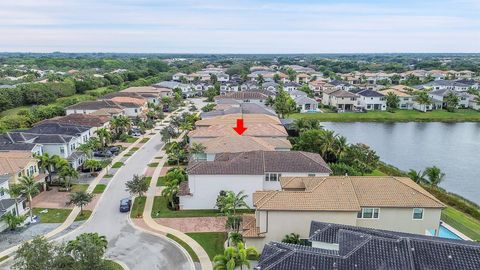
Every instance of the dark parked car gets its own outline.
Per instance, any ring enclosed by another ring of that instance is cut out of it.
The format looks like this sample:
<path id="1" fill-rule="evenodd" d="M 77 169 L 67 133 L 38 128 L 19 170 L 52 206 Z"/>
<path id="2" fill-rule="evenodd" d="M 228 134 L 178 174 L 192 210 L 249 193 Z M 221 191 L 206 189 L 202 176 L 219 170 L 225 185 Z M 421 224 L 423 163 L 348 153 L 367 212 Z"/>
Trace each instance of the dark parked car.
<path id="1" fill-rule="evenodd" d="M 115 146 L 112 147 L 111 148 L 110 146 L 109 151 L 114 154 L 118 154 L 120 150 L 120 148 Z"/>
<path id="2" fill-rule="evenodd" d="M 105 151 L 94 151 L 93 154 L 94 157 L 112 157 L 113 155 L 111 151 L 107 150 Z"/>
<path id="3" fill-rule="evenodd" d="M 131 207 L 131 199 L 129 198 L 125 198 L 121 200 L 120 201 L 120 206 L 119 208 L 120 212 L 129 212 Z"/>

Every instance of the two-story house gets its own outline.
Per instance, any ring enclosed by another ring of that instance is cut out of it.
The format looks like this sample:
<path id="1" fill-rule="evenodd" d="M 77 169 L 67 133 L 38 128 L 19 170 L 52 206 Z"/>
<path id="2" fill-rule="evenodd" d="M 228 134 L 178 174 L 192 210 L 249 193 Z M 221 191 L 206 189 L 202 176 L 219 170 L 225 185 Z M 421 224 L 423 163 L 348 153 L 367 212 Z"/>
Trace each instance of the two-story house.
<path id="1" fill-rule="evenodd" d="M 346 90 L 341 90 L 334 89 L 330 90 L 324 90 L 322 97 L 322 104 L 330 106 L 336 108 L 341 111 L 353 111 L 359 107 L 359 96 Z"/>
<path id="2" fill-rule="evenodd" d="M 379 92 L 371 90 L 366 89 L 364 90 L 358 91 L 357 94 L 359 97 L 359 106 L 366 110 L 385 110 L 387 109 L 386 102 L 386 97 L 382 94 Z"/>
<path id="3" fill-rule="evenodd" d="M 118 103 L 111 100 L 99 100 L 95 101 L 88 101 L 82 102 L 66 107 L 66 115 L 73 114 L 90 114 L 103 109 L 114 109 L 123 111 L 124 107 L 119 104 Z"/>
<path id="4" fill-rule="evenodd" d="M 229 153 L 221 153 L 216 155 L 213 161 L 199 161 L 191 160 L 187 168 L 188 182 L 183 182 L 180 186 L 180 209 L 214 209 L 217 196 L 222 191 L 233 191 L 236 193 L 242 191 L 250 198 L 252 198 L 253 193 L 259 190 L 279 190 L 280 186 L 279 181 L 281 176 L 327 176 L 332 172 L 321 156 L 317 154 L 299 151 L 250 151 L 252 152 Z M 251 207 L 253 205 L 251 200 L 247 200 L 247 204 Z"/>
<path id="5" fill-rule="evenodd" d="M 363 176 L 291 177 L 282 176 L 280 180 L 281 191 L 258 191 L 253 194 L 253 204 L 256 209 L 255 215 L 248 216 L 244 224 L 244 231 L 243 236 L 248 246 L 254 246 L 261 250 L 265 243 L 272 241 L 281 241 L 285 235 L 293 232 L 299 234 L 300 238 L 308 239 L 309 235 L 308 226 L 312 220 L 378 229 L 388 230 L 426 235 L 430 235 L 432 231 L 438 232 L 441 212 L 445 205 L 409 178 L 384 176 L 379 177 Z"/>

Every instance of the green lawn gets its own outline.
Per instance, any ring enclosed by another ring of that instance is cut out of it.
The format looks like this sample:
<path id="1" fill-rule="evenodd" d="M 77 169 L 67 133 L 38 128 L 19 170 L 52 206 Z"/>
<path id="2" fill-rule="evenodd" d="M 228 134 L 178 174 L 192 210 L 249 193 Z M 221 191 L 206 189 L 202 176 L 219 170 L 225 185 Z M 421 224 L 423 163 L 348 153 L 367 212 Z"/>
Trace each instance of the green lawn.
<path id="1" fill-rule="evenodd" d="M 133 203 L 133 205 L 131 209 L 130 216 L 132 218 L 139 218 L 143 216 L 143 212 L 145 207 L 146 199 L 146 197 L 144 196 L 142 197 L 136 197 Z"/>
<path id="2" fill-rule="evenodd" d="M 147 179 L 148 185 L 149 187 L 152 179 L 152 177 L 148 176 L 150 177 L 145 177 L 146 181 Z"/>
<path id="3" fill-rule="evenodd" d="M 174 211 L 170 210 L 167 206 L 168 200 L 161 196 L 155 196 L 151 214 L 153 218 L 169 218 L 192 217 L 206 217 L 219 216 L 220 212 L 218 210 L 214 209 L 190 210 L 184 210 Z M 239 210 L 238 213 L 247 213 L 245 212 L 251 213 L 254 211 L 252 210 Z"/>
<path id="4" fill-rule="evenodd" d="M 6 110 L 0 113 L 0 116 L 3 117 L 12 115 L 16 115 L 22 110 L 27 109 L 27 110 L 31 107 L 29 106 L 21 106 L 19 107 L 18 107 Z"/>
<path id="5" fill-rule="evenodd" d="M 369 174 L 364 175 L 366 176 L 384 176 L 388 175 L 386 174 L 381 171 L 377 169 L 375 170 L 371 173 Z"/>
<path id="6" fill-rule="evenodd" d="M 138 139 L 139 138 L 132 137 L 128 137 L 126 140 L 127 143 L 133 143 L 137 141 Z"/>
<path id="7" fill-rule="evenodd" d="M 113 164 L 111 168 L 119 168 L 123 166 L 125 164 L 122 162 L 117 162 Z"/>
<path id="8" fill-rule="evenodd" d="M 1 262 L 9 258 L 9 257 L 10 256 L 6 255 L 0 258 L 0 262 Z"/>
<path id="9" fill-rule="evenodd" d="M 104 178 L 112 178 L 113 176 L 113 174 L 106 174 L 105 173 Z"/>
<path id="10" fill-rule="evenodd" d="M 194 262 L 199 262 L 199 259 L 197 255 L 189 245 L 182 240 L 171 234 L 167 234 L 167 237 L 173 240 L 183 247 L 188 253 Z"/>
<path id="11" fill-rule="evenodd" d="M 480 242 L 480 222 L 472 217 L 455 209 L 451 207 L 446 207 L 442 212 L 441 219 L 448 224 L 472 239 Z"/>
<path id="12" fill-rule="evenodd" d="M 124 268 L 119 264 L 112 260 L 104 260 L 106 268 L 105 266 L 105 269 L 108 270 L 124 270 Z"/>
<path id="13" fill-rule="evenodd" d="M 153 162 L 155 163 L 150 163 L 149 162 L 148 167 L 154 167 L 154 168 L 158 166 L 159 163 L 157 162 Z"/>
<path id="14" fill-rule="evenodd" d="M 148 142 L 150 138 L 146 137 L 147 138 L 143 138 L 140 142 L 140 143 L 144 143 Z"/>
<path id="15" fill-rule="evenodd" d="M 94 189 L 93 192 L 94 194 L 98 194 L 103 193 L 106 187 L 106 185 L 104 184 L 97 184 Z"/>
<path id="16" fill-rule="evenodd" d="M 63 209 L 43 208 L 33 208 L 33 214 L 39 216 L 41 223 L 60 223 L 64 222 L 70 213 L 71 213 L 72 209 Z M 87 210 L 83 210 L 82 212 L 83 216 L 79 214 L 75 220 L 75 221 L 79 221 L 86 220 L 91 215 L 91 211 Z M 46 213 L 40 213 L 41 211 L 46 209 L 49 211 Z"/>
<path id="17" fill-rule="evenodd" d="M 223 254 L 224 248 L 224 243 L 227 238 L 227 234 L 224 232 L 207 232 L 203 233 L 186 233 L 201 245 L 205 250 L 209 256 L 212 261 L 213 257 L 219 254 Z"/>
<path id="18" fill-rule="evenodd" d="M 413 110 L 397 110 L 393 113 L 385 111 L 372 111 L 365 113 L 355 113 L 351 112 L 343 113 L 302 113 L 304 114 L 296 113 L 291 115 L 288 117 L 295 119 L 301 118 L 312 119 L 317 119 L 324 122 L 411 122 L 415 121 L 422 122 L 460 122 L 471 121 L 475 122 L 480 121 L 480 112 L 472 109 L 460 109 L 452 113 L 445 110 L 436 110 L 426 113 Z"/>
<path id="19" fill-rule="evenodd" d="M 158 178 L 156 186 L 164 186 L 165 184 L 165 177 L 163 176 L 162 176 L 158 177 Z"/>
<path id="20" fill-rule="evenodd" d="M 71 192 L 85 191 L 87 190 L 89 185 L 87 184 L 73 184 L 71 190 Z"/>

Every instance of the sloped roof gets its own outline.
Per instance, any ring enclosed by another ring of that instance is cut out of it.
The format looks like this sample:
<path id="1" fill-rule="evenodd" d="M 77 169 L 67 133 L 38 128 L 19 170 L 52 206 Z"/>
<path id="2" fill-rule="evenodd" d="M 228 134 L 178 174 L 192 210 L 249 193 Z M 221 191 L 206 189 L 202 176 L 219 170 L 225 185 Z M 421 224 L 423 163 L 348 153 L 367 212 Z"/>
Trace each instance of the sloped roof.
<path id="1" fill-rule="evenodd" d="M 205 153 L 221 153 L 225 152 L 236 153 L 241 152 L 262 150 L 265 151 L 274 151 L 278 148 L 286 148 L 291 149 L 292 145 L 287 139 L 283 138 L 263 138 L 248 136 L 227 136 L 223 137 L 217 137 L 201 143 L 206 147 Z"/>
<path id="2" fill-rule="evenodd" d="M 363 207 L 406 207 L 443 208 L 444 204 L 408 178 L 395 177 L 345 176 L 331 176 L 327 177 L 282 177 L 280 184 L 284 190 L 278 191 L 256 192 L 253 197 L 255 206 L 259 209 L 263 210 L 292 210 L 315 211 L 358 211 Z M 303 189 L 303 191 L 290 191 L 290 189 Z"/>
<path id="3" fill-rule="evenodd" d="M 249 128 L 241 136 L 267 137 L 283 137 L 285 138 L 289 135 L 283 126 L 269 123 L 252 123 L 246 124 L 245 122 L 245 127 Z M 217 124 L 219 125 L 203 126 L 199 127 L 189 132 L 188 135 L 191 138 L 212 138 L 224 136 L 231 136 L 229 137 L 239 136 L 233 128 L 237 125 L 235 124 Z"/>
<path id="4" fill-rule="evenodd" d="M 338 250 L 330 250 L 275 242 L 271 242 L 265 245 L 258 266 L 260 270 L 315 269 L 370 269 L 374 270 L 387 269 L 409 270 L 426 269 L 462 269 L 469 270 L 480 269 L 480 245 L 474 242 L 411 234 L 365 228 L 338 224 L 318 222 L 312 222 L 310 232 L 312 241 L 315 241 L 338 244 Z"/>
<path id="5" fill-rule="evenodd" d="M 213 118 L 203 119 L 196 122 L 195 125 L 199 127 L 202 126 L 209 126 L 223 124 L 229 124 L 235 127 L 236 123 L 236 120 L 240 118 L 244 120 L 245 125 L 262 123 L 269 124 L 281 125 L 279 118 L 273 115 L 261 114 L 257 113 L 247 114 L 236 113 L 234 114 L 230 114 Z"/>
<path id="6" fill-rule="evenodd" d="M 50 123 L 57 123 L 62 124 L 77 125 L 89 127 L 98 127 L 102 126 L 110 120 L 109 116 L 102 115 L 86 114 L 68 114 L 70 115 L 56 117 L 48 119 L 39 122 L 34 126 Z"/>
<path id="7" fill-rule="evenodd" d="M 34 160 L 31 151 L 23 151 L 15 150 L 13 151 L 0 151 L 0 175 L 4 175 L 9 174 L 14 175 L 23 170 L 30 162 Z"/>
<path id="8" fill-rule="evenodd" d="M 364 89 L 366 90 L 362 90 L 357 93 L 359 95 L 366 97 L 381 97 L 385 96 L 383 94 L 378 92 L 378 91 L 371 90 L 369 89 Z"/>
<path id="9" fill-rule="evenodd" d="M 77 136 L 84 132 L 89 130 L 91 128 L 87 127 L 78 125 L 52 122 L 48 123 L 39 124 L 27 130 L 18 131 L 24 133 L 36 134 L 40 134 L 44 135 L 49 134 L 64 135 Z"/>
<path id="10" fill-rule="evenodd" d="M 123 109 L 123 107 L 119 104 L 111 100 L 99 100 L 95 101 L 88 101 L 82 102 L 66 107 L 67 111 L 68 109 L 85 110 L 96 110 L 108 108 L 112 108 Z"/>
<path id="11" fill-rule="evenodd" d="M 216 96 L 215 99 L 226 99 L 245 100 L 249 100 L 260 99 L 262 100 L 267 99 L 268 96 L 262 93 L 255 91 L 242 91 L 238 92 L 231 92 L 224 95 Z"/>
<path id="12" fill-rule="evenodd" d="M 284 172 L 325 173 L 331 173 L 331 170 L 323 160 L 320 155 L 298 151 L 250 151 L 252 152 L 230 153 L 225 153 L 217 154 L 214 161 L 191 161 L 188 166 L 187 170 L 190 175 L 263 175 L 267 172 L 276 172 L 280 173 Z"/>

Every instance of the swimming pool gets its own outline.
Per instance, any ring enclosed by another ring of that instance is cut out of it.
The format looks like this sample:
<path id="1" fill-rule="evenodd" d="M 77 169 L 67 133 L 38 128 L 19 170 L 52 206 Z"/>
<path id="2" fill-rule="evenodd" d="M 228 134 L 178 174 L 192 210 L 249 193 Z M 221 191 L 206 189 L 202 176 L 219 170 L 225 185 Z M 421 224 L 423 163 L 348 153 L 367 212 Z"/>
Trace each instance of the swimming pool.
<path id="1" fill-rule="evenodd" d="M 462 238 L 457 235 L 442 225 L 440 225 L 439 228 L 439 237 L 453 239 L 457 239 L 462 240 Z"/>

